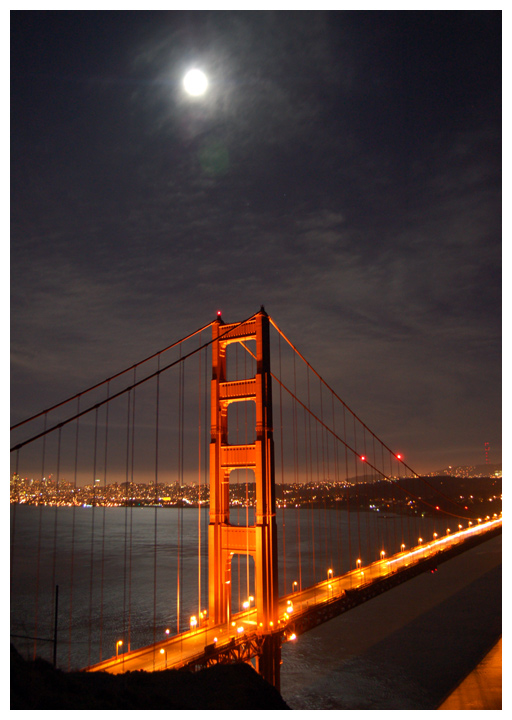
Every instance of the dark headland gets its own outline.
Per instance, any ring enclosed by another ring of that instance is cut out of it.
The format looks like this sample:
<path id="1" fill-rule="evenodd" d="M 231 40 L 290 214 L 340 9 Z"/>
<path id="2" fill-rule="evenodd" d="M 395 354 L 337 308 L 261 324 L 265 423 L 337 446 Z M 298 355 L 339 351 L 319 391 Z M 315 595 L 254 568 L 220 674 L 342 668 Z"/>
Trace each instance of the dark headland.
<path id="1" fill-rule="evenodd" d="M 277 690 L 265 681 L 253 668 L 246 664 L 217 665 L 195 673 L 177 670 L 165 670 L 151 673 L 139 671 L 116 675 L 106 673 L 64 672 L 56 669 L 45 660 L 25 661 L 11 645 L 11 710 L 65 709 L 82 710 L 183 710 L 191 709 L 217 710 L 269 710 L 290 709 Z"/>

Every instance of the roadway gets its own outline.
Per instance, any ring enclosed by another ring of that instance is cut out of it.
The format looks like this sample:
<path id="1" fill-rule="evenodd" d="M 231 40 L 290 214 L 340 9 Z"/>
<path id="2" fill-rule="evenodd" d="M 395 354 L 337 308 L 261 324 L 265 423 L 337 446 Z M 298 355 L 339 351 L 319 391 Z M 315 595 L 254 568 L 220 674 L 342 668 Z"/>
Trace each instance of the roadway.
<path id="1" fill-rule="evenodd" d="M 279 622 L 284 629 L 291 618 L 296 617 L 311 607 L 342 596 L 346 590 L 369 584 L 398 570 L 421 561 L 462 542 L 468 537 L 485 532 L 502 523 L 500 518 L 463 528 L 440 538 L 434 537 L 432 541 L 424 542 L 409 550 L 403 548 L 402 552 L 388 558 L 382 553 L 381 559 L 369 565 L 360 567 L 340 576 L 332 577 L 329 570 L 327 579 L 309 588 L 298 590 L 279 599 Z M 217 647 L 227 645 L 233 638 L 257 632 L 256 611 L 254 607 L 232 616 L 228 623 L 212 626 L 205 621 L 185 632 L 149 646 L 126 652 L 120 652 L 117 656 L 91 666 L 86 670 L 93 671 L 103 670 L 114 674 L 137 670 L 153 671 L 179 667 L 204 652 L 204 647 L 213 644 Z M 285 632 L 284 640 L 294 640 L 292 636 L 287 637 Z"/>

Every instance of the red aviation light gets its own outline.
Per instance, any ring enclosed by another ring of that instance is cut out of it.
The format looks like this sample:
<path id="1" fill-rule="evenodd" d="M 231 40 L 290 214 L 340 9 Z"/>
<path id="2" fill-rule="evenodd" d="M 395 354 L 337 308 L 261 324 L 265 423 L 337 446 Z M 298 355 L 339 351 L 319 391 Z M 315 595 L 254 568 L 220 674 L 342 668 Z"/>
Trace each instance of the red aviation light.
<path id="1" fill-rule="evenodd" d="M 396 457 L 398 460 L 402 460 L 402 456 L 399 452 L 398 454 L 397 452 Z"/>
<path id="2" fill-rule="evenodd" d="M 366 460 L 366 458 L 363 454 L 363 456 L 360 456 L 360 460 L 363 462 L 367 461 Z"/>
<path id="3" fill-rule="evenodd" d="M 219 310 L 217 312 L 217 317 L 220 318 L 221 318 L 222 312 L 223 311 Z"/>

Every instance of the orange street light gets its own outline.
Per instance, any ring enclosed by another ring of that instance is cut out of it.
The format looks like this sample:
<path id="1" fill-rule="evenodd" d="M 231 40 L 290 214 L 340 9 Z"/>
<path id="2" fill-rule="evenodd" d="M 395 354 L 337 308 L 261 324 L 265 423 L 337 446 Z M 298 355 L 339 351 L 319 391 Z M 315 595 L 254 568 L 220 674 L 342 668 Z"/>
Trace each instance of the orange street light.
<path id="1" fill-rule="evenodd" d="M 123 640 L 118 640 L 116 644 L 116 660 L 118 657 L 119 653 L 119 649 L 123 644 Z"/>

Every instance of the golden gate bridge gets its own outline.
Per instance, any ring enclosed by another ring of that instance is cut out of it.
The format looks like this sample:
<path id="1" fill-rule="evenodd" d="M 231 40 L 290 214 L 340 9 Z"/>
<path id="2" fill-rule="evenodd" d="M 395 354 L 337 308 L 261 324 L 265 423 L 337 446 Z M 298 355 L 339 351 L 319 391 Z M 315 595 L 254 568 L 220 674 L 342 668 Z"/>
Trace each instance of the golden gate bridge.
<path id="1" fill-rule="evenodd" d="M 227 325 L 220 317 L 154 354 L 11 428 L 11 637 L 34 656 L 49 652 L 58 667 L 117 672 L 185 667 L 194 669 L 220 662 L 247 661 L 279 689 L 282 642 L 293 642 L 300 634 L 422 572 L 436 570 L 437 564 L 501 531 L 501 512 L 477 518 L 418 474 L 352 411 L 263 310 L 240 322 Z"/>

